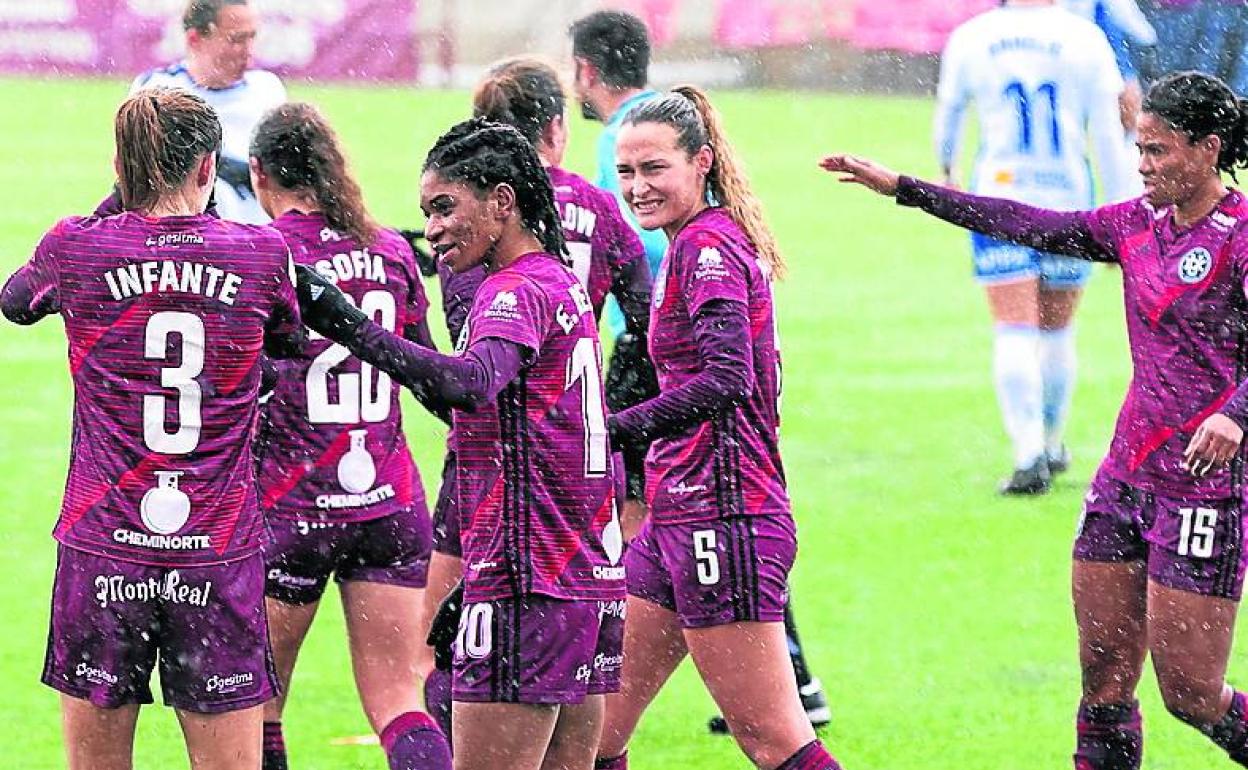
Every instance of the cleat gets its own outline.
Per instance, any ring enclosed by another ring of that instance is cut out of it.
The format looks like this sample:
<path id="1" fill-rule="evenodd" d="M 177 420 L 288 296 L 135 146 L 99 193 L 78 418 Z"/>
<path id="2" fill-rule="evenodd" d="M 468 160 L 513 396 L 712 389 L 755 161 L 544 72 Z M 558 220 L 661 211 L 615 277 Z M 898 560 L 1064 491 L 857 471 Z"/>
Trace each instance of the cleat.
<path id="1" fill-rule="evenodd" d="M 803 707 L 813 727 L 820 728 L 829 724 L 832 716 L 822 684 L 818 678 L 814 678 L 805 686 L 799 688 L 799 693 Z"/>
<path id="2" fill-rule="evenodd" d="M 1050 477 L 1066 472 L 1069 468 L 1071 460 L 1071 456 L 1068 448 L 1063 444 L 1057 454 L 1050 454 L 1046 453 L 1046 459 L 1048 466 Z"/>
<path id="3" fill-rule="evenodd" d="M 1029 496 L 1045 494 L 1050 490 L 1051 480 L 1048 461 L 1043 455 L 1029 467 L 1015 470 L 1010 477 L 1002 481 L 998 488 L 998 494 L 1010 496 Z"/>

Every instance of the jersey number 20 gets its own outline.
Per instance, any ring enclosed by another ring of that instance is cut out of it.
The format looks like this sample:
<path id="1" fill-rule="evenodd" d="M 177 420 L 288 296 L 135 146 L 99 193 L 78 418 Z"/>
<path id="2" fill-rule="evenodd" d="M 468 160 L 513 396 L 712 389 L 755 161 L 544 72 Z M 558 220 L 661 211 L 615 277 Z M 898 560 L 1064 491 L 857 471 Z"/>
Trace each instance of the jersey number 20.
<path id="1" fill-rule="evenodd" d="M 330 373 L 350 356 L 349 349 L 335 343 L 314 359 L 308 370 L 305 383 L 307 396 L 309 422 L 316 424 L 355 424 L 361 422 L 381 422 L 390 415 L 392 378 L 383 372 L 377 372 L 375 389 L 373 385 L 374 367 L 361 361 L 358 373 L 346 372 L 337 374 L 337 403 L 331 402 L 329 392 Z M 388 331 L 394 331 L 396 326 L 396 303 L 393 295 L 387 291 L 375 290 L 364 294 L 359 304 L 361 310 Z"/>

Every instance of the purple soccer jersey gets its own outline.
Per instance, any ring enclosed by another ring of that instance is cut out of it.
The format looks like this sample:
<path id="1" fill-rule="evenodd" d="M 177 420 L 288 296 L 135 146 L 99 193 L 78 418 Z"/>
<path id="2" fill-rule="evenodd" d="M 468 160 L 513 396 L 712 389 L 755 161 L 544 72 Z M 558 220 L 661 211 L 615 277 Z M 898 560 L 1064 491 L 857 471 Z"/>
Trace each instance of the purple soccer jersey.
<path id="1" fill-rule="evenodd" d="M 635 231 L 626 223 L 614 196 L 596 187 L 580 176 L 556 167 L 549 167 L 547 171 L 552 184 L 568 251 L 568 261 L 576 277 L 587 288 L 596 318 L 600 316 L 607 296 L 621 273 L 637 270 L 643 275 L 648 275 L 643 246 Z"/>
<path id="2" fill-rule="evenodd" d="M 1248 239 L 1248 198 L 1232 189 L 1207 216 L 1185 228 L 1176 225 L 1174 207 L 1156 208 L 1140 198 L 1086 212 L 1055 212 L 1012 202 L 970 195 L 902 176 L 896 192 L 899 205 L 920 207 L 941 218 L 976 231 L 1046 250 L 1121 264 L 1133 374 L 1109 450 L 1098 473 L 1150 493 L 1172 498 L 1213 500 L 1238 496 L 1242 459 L 1199 478 L 1184 468 L 1183 453 L 1197 427 L 1211 414 L 1222 411 L 1242 426 L 1248 423 L 1248 384 L 1245 380 L 1248 346 L 1244 331 L 1248 312 Z"/>
<path id="3" fill-rule="evenodd" d="M 59 312 L 64 320 L 75 396 L 71 460 L 64 501 L 54 535 L 62 544 L 98 555 L 157 566 L 199 566 L 236 560 L 259 551 L 265 536 L 257 501 L 251 444 L 256 422 L 260 369 L 258 361 L 267 340 L 296 337 L 300 330 L 298 308 L 290 276 L 290 254 L 282 236 L 271 228 L 237 224 L 206 215 L 153 218 L 127 212 L 113 217 L 68 218 L 44 235 L 30 262 L 13 275 L 3 293 L 5 314 L 28 323 L 49 312 Z"/>
<path id="4" fill-rule="evenodd" d="M 647 499 L 656 524 L 706 521 L 725 516 L 791 513 L 778 444 L 780 365 L 770 280 L 746 235 L 722 208 L 707 208 L 685 225 L 670 245 L 655 283 L 650 326 L 650 351 L 663 393 L 679 387 L 701 372 L 702 366 L 693 331 L 693 317 L 704 305 L 715 300 L 742 303 L 748 310 L 755 385 L 748 398 L 733 408 L 676 435 L 655 439 L 646 462 Z"/>
<path id="5" fill-rule="evenodd" d="M 1122 267 L 1127 327 L 1134 372 L 1102 470 L 1114 478 L 1150 492 L 1182 497 L 1223 498 L 1237 494 L 1230 467 L 1197 478 L 1183 467 L 1184 450 L 1201 421 L 1227 404 L 1243 377 L 1248 363 L 1244 326 L 1248 313 L 1245 291 L 1248 279 L 1248 241 L 1242 226 L 1248 218 L 1248 200 L 1234 190 L 1208 216 L 1186 229 L 1176 227 L 1172 208 L 1156 210 L 1141 199 L 1101 208 L 1089 214 L 1089 230 L 1105 251 L 1116 256 Z"/>
<path id="6" fill-rule="evenodd" d="M 423 487 L 403 434 L 398 387 L 389 376 L 356 359 L 346 349 L 315 334 L 305 347 L 306 359 L 278 362 L 280 380 L 262 411 L 262 439 L 259 443 L 258 481 L 266 515 L 340 522 L 367 521 L 416 505 L 425 509 Z M 272 223 L 288 239 L 295 262 L 309 266 L 334 283 L 385 329 L 403 334 L 424 321 L 428 304 L 410 246 L 394 232 L 380 229 L 373 245 L 364 245 L 330 228 L 323 215 L 288 212 Z"/>
<path id="7" fill-rule="evenodd" d="M 607 436 L 601 374 L 601 354 L 593 310 L 586 291 L 569 269 L 549 254 L 530 253 L 486 278 L 478 291 L 466 325 L 467 347 L 489 337 L 513 343 L 531 352 L 523 370 L 491 403 L 472 412 L 456 411 L 454 425 L 458 491 L 467 602 L 477 602 L 538 593 L 557 599 L 618 599 L 624 594 L 623 569 L 619 564 L 623 544 L 615 508 L 612 461 Z"/>

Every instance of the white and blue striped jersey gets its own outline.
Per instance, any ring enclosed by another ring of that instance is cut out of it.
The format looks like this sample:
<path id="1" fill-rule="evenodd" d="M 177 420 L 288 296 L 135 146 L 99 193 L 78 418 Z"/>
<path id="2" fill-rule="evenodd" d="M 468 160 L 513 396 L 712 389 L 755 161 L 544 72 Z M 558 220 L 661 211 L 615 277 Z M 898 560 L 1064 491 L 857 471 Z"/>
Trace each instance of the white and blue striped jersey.
<path id="1" fill-rule="evenodd" d="M 219 89 L 204 88 L 194 81 L 184 63 L 180 62 L 166 67 L 152 70 L 136 78 L 130 89 L 131 93 L 146 87 L 177 87 L 198 95 L 217 111 L 223 129 L 222 156 L 227 162 L 247 165 L 251 136 L 256 126 L 269 110 L 287 101 L 286 88 L 275 74 L 262 70 L 248 70 L 240 81 L 230 87 Z M 222 218 L 245 223 L 266 223 L 270 221 L 250 190 L 229 183 L 219 175 L 214 191 L 217 210 Z"/>
<path id="2" fill-rule="evenodd" d="M 972 101 L 978 114 L 979 148 L 969 188 L 978 194 L 1011 199 L 1056 210 L 1088 209 L 1094 204 L 1092 175 L 1088 160 L 1089 139 L 1094 146 L 1105 200 L 1114 201 L 1135 196 L 1141 186 L 1125 144 L 1117 99 L 1125 86 L 1104 33 L 1092 23 L 1056 6 L 1004 6 L 978 15 L 956 28 L 943 51 L 933 140 L 943 169 L 952 169 L 957 153 L 963 113 Z"/>

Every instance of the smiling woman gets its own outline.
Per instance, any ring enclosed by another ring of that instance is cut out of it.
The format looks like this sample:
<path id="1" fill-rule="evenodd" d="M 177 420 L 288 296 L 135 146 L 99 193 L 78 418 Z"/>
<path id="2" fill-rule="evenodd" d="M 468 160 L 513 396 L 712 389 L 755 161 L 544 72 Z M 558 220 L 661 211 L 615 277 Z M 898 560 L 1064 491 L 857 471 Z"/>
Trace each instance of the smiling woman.
<path id="1" fill-rule="evenodd" d="M 655 283 L 650 348 L 660 379 L 660 395 L 611 416 L 608 427 L 616 445 L 650 445 L 646 469 L 651 515 L 630 545 L 626 563 L 629 586 L 624 673 L 620 694 L 610 698 L 597 767 L 618 770 L 627 766 L 626 749 L 642 715 L 684 656 L 691 655 L 743 752 L 760 768 L 817 770 L 839 767 L 817 738 L 800 702 L 783 626 L 788 576 L 796 554 L 796 534 L 779 449 L 779 359 L 771 284 L 784 265 L 754 195 L 723 130 L 718 114 L 701 90 L 687 86 L 640 104 L 625 117 L 615 150 L 622 194 L 644 229 L 662 228 L 672 241 Z"/>
<path id="2" fill-rule="evenodd" d="M 1172 714 L 1204 733 L 1241 765 L 1248 765 L 1248 698 L 1225 682 L 1227 662 L 1248 559 L 1243 522 L 1244 429 L 1248 426 L 1248 331 L 1248 198 L 1223 184 L 1221 174 L 1248 167 L 1248 105 L 1219 80 L 1197 72 L 1168 74 L 1148 91 L 1139 128 L 1144 197 L 1086 212 L 1060 212 L 964 193 L 901 176 L 870 161 L 839 154 L 823 159 L 822 167 L 855 183 L 974 231 L 1040 249 L 1122 266 L 1134 374 L 1109 451 L 1088 491 L 1074 551 L 1073 589 L 1084 684 L 1077 723 L 1076 767 L 1082 770 L 1127 770 L 1141 766 L 1142 724 L 1135 695 L 1146 655 L 1151 654 L 1165 705 Z"/>
<path id="3" fill-rule="evenodd" d="M 423 349 L 379 327 L 348 303 L 332 285 L 308 269 L 299 274 L 306 323 L 407 385 L 447 401 L 454 410 L 455 489 L 462 530 L 464 604 L 453 659 L 454 765 L 461 770 L 588 766 L 602 725 L 603 694 L 617 689 L 624 587 L 618 564 L 623 548 L 607 434 L 596 318 L 585 288 L 561 260 L 565 242 L 551 184 L 533 146 L 513 127 L 475 118 L 457 125 L 437 140 L 426 161 L 420 189 L 428 242 L 443 263 L 459 274 L 484 264 L 486 274 L 467 317 L 458 356 L 445 356 Z"/>

